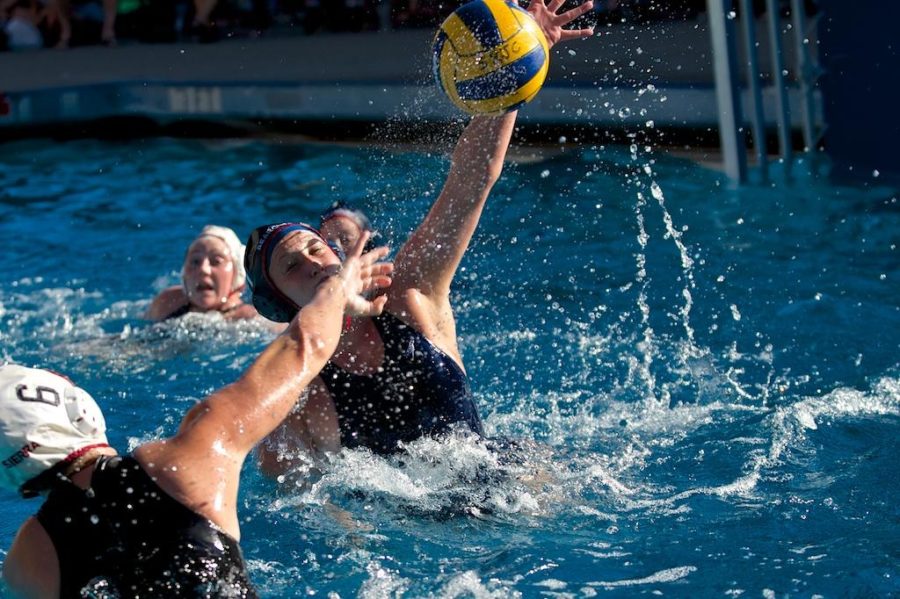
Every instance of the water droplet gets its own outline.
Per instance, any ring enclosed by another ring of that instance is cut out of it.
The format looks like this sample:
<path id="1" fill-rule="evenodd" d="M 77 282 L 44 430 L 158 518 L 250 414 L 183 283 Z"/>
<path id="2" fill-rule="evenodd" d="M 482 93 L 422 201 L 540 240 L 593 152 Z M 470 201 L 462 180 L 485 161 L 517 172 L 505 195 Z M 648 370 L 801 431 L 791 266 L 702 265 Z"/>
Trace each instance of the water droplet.
<path id="1" fill-rule="evenodd" d="M 99 518 L 97 515 L 93 515 L 93 513 L 90 517 L 90 522 L 95 525 L 99 523 Z"/>
<path id="2" fill-rule="evenodd" d="M 873 177 L 879 177 L 880 173 L 877 169 L 875 170 L 873 170 Z"/>
<path id="3" fill-rule="evenodd" d="M 549 177 L 550 173 L 550 171 L 545 169 L 540 173 L 540 177 L 542 178 L 546 178 Z"/>

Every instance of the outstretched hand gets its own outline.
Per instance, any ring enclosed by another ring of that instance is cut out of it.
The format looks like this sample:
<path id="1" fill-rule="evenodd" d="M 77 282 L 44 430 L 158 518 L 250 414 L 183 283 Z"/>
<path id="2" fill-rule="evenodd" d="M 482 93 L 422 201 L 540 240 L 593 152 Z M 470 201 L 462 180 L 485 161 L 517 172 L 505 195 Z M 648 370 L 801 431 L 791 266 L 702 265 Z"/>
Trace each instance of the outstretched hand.
<path id="1" fill-rule="evenodd" d="M 392 280 L 393 262 L 377 262 L 389 253 L 388 247 L 380 247 L 363 254 L 363 249 L 372 232 L 366 231 L 360 237 L 348 253 L 339 276 L 343 284 L 347 301 L 345 309 L 345 313 L 352 316 L 376 316 L 381 313 L 387 300 L 387 296 L 382 295 L 372 300 L 363 297 L 365 293 L 390 286 Z"/>
<path id="2" fill-rule="evenodd" d="M 564 0 L 551 0 L 547 5 L 544 0 L 530 0 L 527 10 L 544 32 L 549 47 L 561 41 L 584 38 L 593 35 L 593 28 L 568 30 L 562 28 L 578 17 L 590 11 L 593 7 L 593 1 L 589 0 L 570 10 L 557 15 L 558 10 L 562 7 Z"/>

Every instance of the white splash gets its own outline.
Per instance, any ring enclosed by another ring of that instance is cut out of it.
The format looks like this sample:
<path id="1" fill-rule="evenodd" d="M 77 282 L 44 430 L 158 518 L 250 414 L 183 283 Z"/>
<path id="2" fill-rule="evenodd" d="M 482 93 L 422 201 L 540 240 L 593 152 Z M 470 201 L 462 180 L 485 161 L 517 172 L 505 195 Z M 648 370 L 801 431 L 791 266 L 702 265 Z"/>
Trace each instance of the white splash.
<path id="1" fill-rule="evenodd" d="M 682 566 L 659 571 L 643 578 L 629 579 L 614 581 L 600 581 L 586 583 L 591 586 L 611 588 L 671 582 L 682 579 L 686 577 L 698 569 L 694 566 Z"/>

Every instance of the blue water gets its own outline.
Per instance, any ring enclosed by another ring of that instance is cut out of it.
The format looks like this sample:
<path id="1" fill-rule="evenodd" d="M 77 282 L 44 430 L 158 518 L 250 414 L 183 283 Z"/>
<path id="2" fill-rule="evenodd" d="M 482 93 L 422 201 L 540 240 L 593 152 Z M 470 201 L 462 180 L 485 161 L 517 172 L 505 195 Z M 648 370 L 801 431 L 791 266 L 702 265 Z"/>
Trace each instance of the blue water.
<path id="1" fill-rule="evenodd" d="M 816 168 L 801 164 L 788 181 L 734 189 L 715 171 L 637 147 L 569 147 L 517 153 L 494 192 L 452 291 L 464 357 L 489 434 L 518 440 L 518 448 L 499 454 L 468 438 L 413 443 L 406 456 L 384 459 L 358 450 L 337 456 L 304 484 L 302 475 L 267 481 L 250 462 L 245 470 L 240 505 L 244 548 L 253 579 L 265 597 L 538 597 L 634 596 L 877 597 L 900 595 L 900 357 L 900 207 L 896 191 L 873 179 L 856 188 L 829 185 Z M 149 325 L 138 318 L 156 291 L 176 281 L 185 246 L 206 222 L 232 226 L 243 236 L 258 223 L 313 217 L 336 197 L 364 206 L 396 248 L 429 207 L 448 164 L 439 152 L 266 142 L 149 140 L 126 143 L 31 141 L 0 147 L 0 358 L 63 370 L 94 394 L 106 411 L 113 443 L 122 450 L 174 432 L 180 417 L 199 397 L 236 378 L 272 336 L 261 323 L 229 324 L 214 316 L 191 315 L 177 322 Z M 18 526 L 38 504 L 1 496 L 0 546 L 8 547 Z"/>

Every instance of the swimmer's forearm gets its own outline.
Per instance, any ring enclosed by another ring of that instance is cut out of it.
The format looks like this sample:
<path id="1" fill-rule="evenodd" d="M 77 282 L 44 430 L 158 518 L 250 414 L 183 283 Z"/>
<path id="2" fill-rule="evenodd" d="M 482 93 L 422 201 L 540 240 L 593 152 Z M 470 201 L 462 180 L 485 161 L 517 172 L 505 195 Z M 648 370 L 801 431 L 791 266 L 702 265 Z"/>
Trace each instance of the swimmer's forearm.
<path id="1" fill-rule="evenodd" d="M 476 228 L 489 193 L 501 174 L 505 158 L 515 125 L 516 112 L 493 117 L 475 116 L 461 135 L 452 156 L 451 167 L 444 187 L 428 214 L 395 260 L 398 273 L 417 279 L 413 284 L 422 288 L 427 293 L 429 287 L 438 287 L 442 292 L 448 289 L 457 268 Z"/>
<path id="2" fill-rule="evenodd" d="M 301 309 L 286 331 L 272 342 L 236 382 L 214 393 L 189 413 L 179 430 L 179 435 L 197 436 L 209 443 L 220 441 L 223 447 L 242 459 L 257 443 L 274 430 L 290 412 L 301 392 L 315 378 L 336 349 L 340 336 L 346 299 L 344 287 L 335 276 L 321 284 L 312 301 Z"/>
<path id="3" fill-rule="evenodd" d="M 516 111 L 499 116 L 475 116 L 463 132 L 452 155 L 452 163 L 447 183 L 477 189 L 491 186 L 499 179 L 512 134 L 517 114 Z"/>

